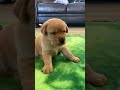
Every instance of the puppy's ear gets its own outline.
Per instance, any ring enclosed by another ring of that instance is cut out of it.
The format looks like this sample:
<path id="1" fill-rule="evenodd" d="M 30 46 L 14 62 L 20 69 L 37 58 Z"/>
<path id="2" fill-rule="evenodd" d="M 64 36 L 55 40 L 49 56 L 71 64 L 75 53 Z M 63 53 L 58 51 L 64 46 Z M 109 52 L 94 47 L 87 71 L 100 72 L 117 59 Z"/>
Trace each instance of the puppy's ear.
<path id="1" fill-rule="evenodd" d="M 68 26 L 66 26 L 66 33 L 68 33 Z"/>
<path id="2" fill-rule="evenodd" d="M 46 23 L 41 26 L 41 30 L 42 34 L 46 36 L 47 34 L 47 23 Z"/>
<path id="3" fill-rule="evenodd" d="M 28 22 L 29 18 L 28 11 L 28 5 L 30 0 L 16 0 L 15 7 L 14 8 L 14 12 L 17 18 L 22 22 Z"/>

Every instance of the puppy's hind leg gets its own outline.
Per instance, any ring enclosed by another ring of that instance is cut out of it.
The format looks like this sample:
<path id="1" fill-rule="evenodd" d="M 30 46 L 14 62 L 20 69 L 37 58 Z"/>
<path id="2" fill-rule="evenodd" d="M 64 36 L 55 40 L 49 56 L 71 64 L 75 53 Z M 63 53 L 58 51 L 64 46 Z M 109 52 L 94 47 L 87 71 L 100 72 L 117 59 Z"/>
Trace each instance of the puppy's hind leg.
<path id="1" fill-rule="evenodd" d="M 79 58 L 74 56 L 67 47 L 64 47 L 62 50 L 63 55 L 70 60 L 76 63 L 80 61 L 80 59 Z"/>

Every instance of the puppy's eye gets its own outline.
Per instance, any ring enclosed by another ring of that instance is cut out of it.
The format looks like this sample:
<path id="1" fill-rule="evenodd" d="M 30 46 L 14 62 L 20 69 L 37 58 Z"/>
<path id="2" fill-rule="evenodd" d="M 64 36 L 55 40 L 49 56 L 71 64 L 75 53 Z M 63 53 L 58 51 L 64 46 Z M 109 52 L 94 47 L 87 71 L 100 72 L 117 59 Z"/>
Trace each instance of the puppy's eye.
<path id="1" fill-rule="evenodd" d="M 50 34 L 56 35 L 57 33 L 58 32 L 53 32 Z"/>

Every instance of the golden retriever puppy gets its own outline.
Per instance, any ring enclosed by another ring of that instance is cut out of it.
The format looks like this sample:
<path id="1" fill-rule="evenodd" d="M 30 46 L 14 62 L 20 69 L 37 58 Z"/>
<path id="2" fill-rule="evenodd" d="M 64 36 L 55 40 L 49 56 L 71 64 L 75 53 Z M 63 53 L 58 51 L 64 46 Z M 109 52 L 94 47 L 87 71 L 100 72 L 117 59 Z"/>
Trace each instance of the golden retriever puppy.
<path id="1" fill-rule="evenodd" d="M 52 19 L 51 19 L 47 21 L 43 24 L 41 28 L 42 36 L 36 38 L 35 43 L 36 56 L 39 56 L 43 58 L 44 62 L 44 67 L 42 69 L 43 73 L 49 73 L 53 71 L 52 61 L 52 57 L 58 54 L 58 53 L 62 53 L 65 57 L 72 61 L 77 63 L 77 61 L 78 63 L 80 59 L 79 58 L 74 56 L 66 46 L 65 44 L 66 42 L 66 33 L 68 33 L 68 27 L 65 22 L 60 19 L 54 18 Z"/>
<path id="2" fill-rule="evenodd" d="M 34 20 L 35 22 L 34 17 L 35 17 L 34 12 L 34 0 L 16 0 L 15 9 L 15 14 L 18 19 L 18 23 L 17 21 L 16 24 L 7 26 L 8 27 L 2 28 L 4 29 L 0 31 L 0 73 L 11 73 L 9 74 L 18 75 L 15 77 L 19 77 L 19 79 L 23 88 L 23 90 L 34 90 L 35 86 L 34 88 Z"/>

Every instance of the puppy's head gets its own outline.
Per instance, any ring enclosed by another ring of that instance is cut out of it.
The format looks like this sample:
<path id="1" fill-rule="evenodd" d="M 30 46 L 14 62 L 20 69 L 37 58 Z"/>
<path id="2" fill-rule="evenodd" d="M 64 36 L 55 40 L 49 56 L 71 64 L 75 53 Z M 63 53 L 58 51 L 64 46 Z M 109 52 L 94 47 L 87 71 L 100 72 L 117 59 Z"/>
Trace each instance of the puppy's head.
<path id="1" fill-rule="evenodd" d="M 64 44 L 65 44 L 66 40 L 66 33 L 68 33 L 68 27 L 66 23 L 62 20 L 60 19 L 55 18 L 51 19 L 47 21 L 42 25 L 41 30 L 41 31 L 43 34 L 47 39 L 48 40 L 52 43 L 51 44 L 58 46 L 60 46 Z"/>
<path id="2" fill-rule="evenodd" d="M 34 16 L 35 9 L 35 5 L 34 7 L 35 0 L 16 0 L 15 7 L 14 6 L 14 11 L 16 16 L 19 20 L 20 22 L 25 23 L 34 22 L 35 20 L 34 21 L 35 14 Z"/>

